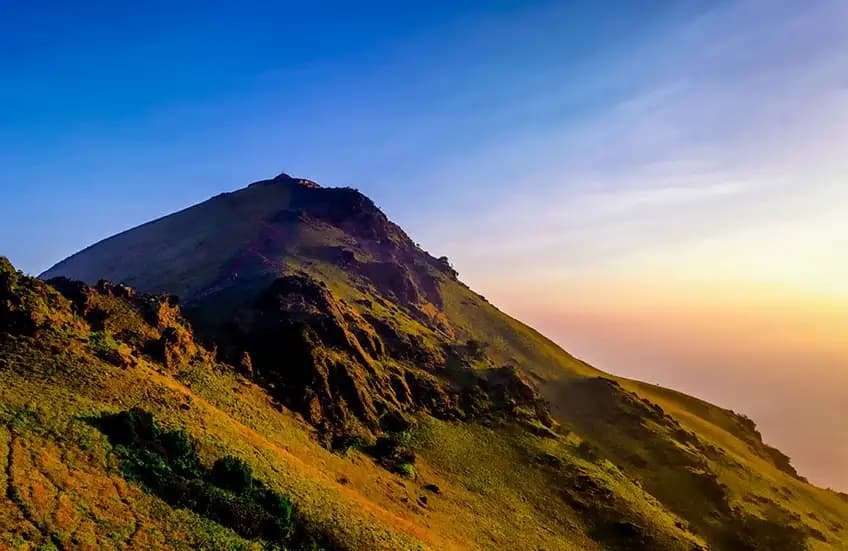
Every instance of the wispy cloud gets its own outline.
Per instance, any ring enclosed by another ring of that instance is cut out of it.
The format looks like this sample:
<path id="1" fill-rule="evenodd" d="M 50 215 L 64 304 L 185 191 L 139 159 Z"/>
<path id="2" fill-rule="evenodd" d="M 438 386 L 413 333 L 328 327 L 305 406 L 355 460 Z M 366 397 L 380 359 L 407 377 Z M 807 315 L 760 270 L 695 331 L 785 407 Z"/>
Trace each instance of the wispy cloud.
<path id="1" fill-rule="evenodd" d="M 493 265 L 520 262 L 525 268 L 539 261 L 550 271 L 552 258 L 571 271 L 581 264 L 596 267 L 631 256 L 724 235 L 769 222 L 769 218 L 811 216 L 846 195 L 834 182 L 848 171 L 842 146 L 848 139 L 848 36 L 842 31 L 848 19 L 848 3 L 824 2 L 803 6 L 797 3 L 745 2 L 729 4 L 659 37 L 628 62 L 646 68 L 629 96 L 579 123 L 567 118 L 545 133 L 502 142 L 499 148 L 461 160 L 447 172 L 429 175 L 434 180 L 476 180 L 480 184 L 454 196 L 456 209 L 449 208 L 441 230 L 422 227 L 419 232 L 426 241 L 447 244 L 468 275 L 486 281 Z M 454 210 L 472 214 L 456 218 Z"/>
<path id="2" fill-rule="evenodd" d="M 593 211 L 599 215 L 602 213 L 612 215 L 646 209 L 676 206 L 685 203 L 698 202 L 714 198 L 737 195 L 744 187 L 740 182 L 720 182 L 704 185 L 648 187 L 633 187 L 620 190 L 592 193 L 577 198 L 576 204 L 580 205 L 579 210 L 586 210 Z"/>

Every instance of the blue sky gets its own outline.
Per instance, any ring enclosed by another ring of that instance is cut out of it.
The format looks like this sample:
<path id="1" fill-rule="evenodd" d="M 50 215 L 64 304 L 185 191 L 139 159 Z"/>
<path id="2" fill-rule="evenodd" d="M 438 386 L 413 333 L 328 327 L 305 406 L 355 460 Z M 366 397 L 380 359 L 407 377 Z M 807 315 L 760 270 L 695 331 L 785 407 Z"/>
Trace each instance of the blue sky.
<path id="1" fill-rule="evenodd" d="M 399 221 L 418 219 L 422 204 L 439 211 L 452 202 L 452 194 L 477 195 L 480 187 L 434 173 L 434 168 L 453 165 L 498 143 L 584 119 L 631 94 L 635 83 L 611 71 L 635 73 L 642 69 L 622 59 L 648 43 L 651 36 L 699 12 L 697 4 L 668 11 L 662 4 L 619 2 L 600 10 L 591 3 L 512 2 L 358 3 L 319 3 L 309 8 L 278 3 L 207 3 L 153 2 L 131 8 L 111 2 L 61 3 L 4 2 L 0 10 L 0 160 L 4 168 L 0 181 L 5 195 L 0 220 L 3 252 L 26 271 L 37 272 L 92 241 L 225 190 L 284 171 L 332 185 L 353 185 L 369 193 Z"/>
<path id="2" fill-rule="evenodd" d="M 41 2 L 5 0 L 0 7 L 0 251 L 26 272 L 37 273 L 69 254 L 116 232 L 282 171 L 332 186 L 354 186 L 367 194 L 429 251 L 450 256 L 466 283 L 600 368 L 678 388 L 755 417 L 769 441 L 785 450 L 814 482 L 848 490 L 848 443 L 835 420 L 848 417 L 848 186 L 848 3 L 841 0 L 806 2 L 784 0 L 565 2 L 495 1 L 312 3 L 307 7 L 279 2 Z"/>

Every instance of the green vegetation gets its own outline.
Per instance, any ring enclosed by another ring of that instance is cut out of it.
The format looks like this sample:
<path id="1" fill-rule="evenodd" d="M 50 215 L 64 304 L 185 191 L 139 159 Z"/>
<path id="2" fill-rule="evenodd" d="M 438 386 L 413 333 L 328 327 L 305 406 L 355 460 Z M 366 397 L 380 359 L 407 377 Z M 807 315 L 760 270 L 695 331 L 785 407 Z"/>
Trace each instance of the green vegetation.
<path id="1" fill-rule="evenodd" d="M 414 467 L 416 457 L 414 451 L 411 446 L 411 431 L 408 430 L 400 432 L 387 434 L 378 438 L 374 446 L 366 449 L 365 451 L 370 454 L 383 466 L 391 471 L 401 474 L 409 478 L 416 478 L 416 473 Z"/>
<path id="2" fill-rule="evenodd" d="M 289 545 L 295 541 L 295 528 L 292 518 L 292 505 L 287 498 L 266 487 L 262 481 L 255 479 L 250 467 L 243 461 L 232 456 L 226 456 L 215 461 L 211 469 L 205 468 L 200 461 L 194 443 L 184 431 L 163 431 L 150 414 L 139 408 L 112 415 L 106 415 L 92 420 L 93 424 L 108 436 L 121 460 L 124 475 L 173 506 L 187 509 L 227 527 L 244 537 Z"/>
<path id="3" fill-rule="evenodd" d="M 108 332 L 104 331 L 96 331 L 91 333 L 89 341 L 93 351 L 98 357 L 114 365 L 120 366 L 128 364 L 131 360 L 131 350 L 126 344 L 120 343 Z"/>

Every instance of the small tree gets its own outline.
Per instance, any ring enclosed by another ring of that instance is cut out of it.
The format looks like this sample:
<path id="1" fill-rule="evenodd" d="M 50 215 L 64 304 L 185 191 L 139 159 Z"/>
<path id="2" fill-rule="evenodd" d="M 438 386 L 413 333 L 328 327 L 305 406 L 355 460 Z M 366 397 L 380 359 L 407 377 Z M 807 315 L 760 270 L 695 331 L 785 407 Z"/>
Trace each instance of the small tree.
<path id="1" fill-rule="evenodd" d="M 458 273 L 452 265 L 449 260 L 447 256 L 438 257 L 438 261 L 444 271 L 451 275 L 454 279 L 458 277 Z"/>

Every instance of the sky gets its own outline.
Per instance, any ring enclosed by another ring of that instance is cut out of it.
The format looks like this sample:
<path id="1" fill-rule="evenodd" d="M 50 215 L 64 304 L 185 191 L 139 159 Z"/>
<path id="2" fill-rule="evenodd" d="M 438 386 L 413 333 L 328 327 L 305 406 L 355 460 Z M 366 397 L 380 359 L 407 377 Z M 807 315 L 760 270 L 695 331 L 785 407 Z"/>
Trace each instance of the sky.
<path id="1" fill-rule="evenodd" d="M 813 483 L 848 490 L 848 227 L 848 32 L 848 4 L 839 0 L 801 1 L 560 2 L 496 1 L 314 3 L 256 2 L 43 2 L 4 0 L 0 13 L 0 253 L 33 275 L 105 236 L 283 171 L 328 185 L 360 188 L 432 254 L 449 256 L 464 280 L 506 311 L 543 331 L 576 355 L 607 371 L 680 389 L 755 418 L 768 442 L 781 448 Z"/>

